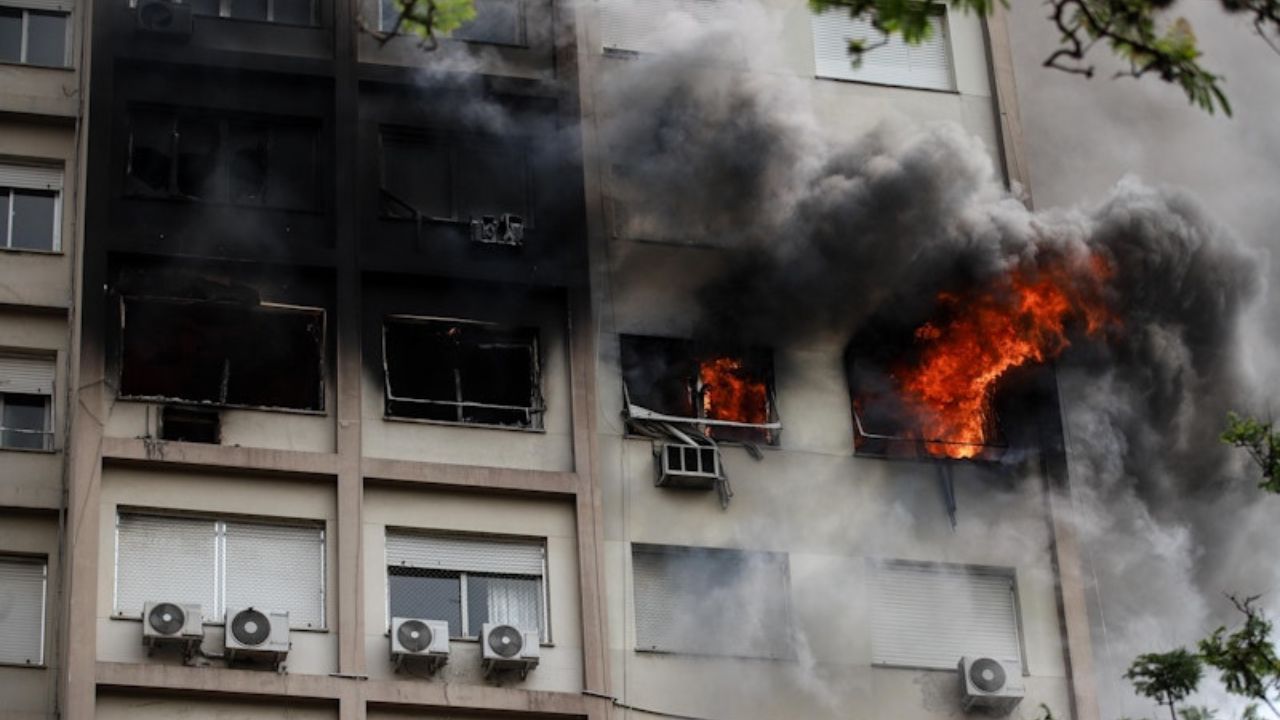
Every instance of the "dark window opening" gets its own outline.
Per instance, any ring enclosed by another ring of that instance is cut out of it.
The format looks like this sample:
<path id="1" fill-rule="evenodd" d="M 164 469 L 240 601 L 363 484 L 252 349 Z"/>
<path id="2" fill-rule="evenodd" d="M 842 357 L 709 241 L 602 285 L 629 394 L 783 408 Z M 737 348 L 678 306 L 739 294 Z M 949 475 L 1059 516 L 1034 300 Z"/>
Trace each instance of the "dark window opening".
<path id="1" fill-rule="evenodd" d="M 386 384 L 386 414 L 391 417 L 541 429 L 544 411 L 541 394 L 537 330 L 505 328 L 469 321 L 422 318 L 389 318 L 384 324 L 383 344 Z"/>
<path id="2" fill-rule="evenodd" d="M 777 443 L 779 430 L 776 408 L 771 353 L 762 349 L 728 352 L 696 347 L 693 342 L 678 339 L 623 335 L 621 339 L 621 362 L 630 415 L 633 421 L 646 419 L 646 413 L 660 416 L 668 422 L 690 422 L 714 440 L 770 444 Z"/>
<path id="3" fill-rule="evenodd" d="M 128 398 L 174 400 L 223 406 L 238 406 L 323 411 L 323 377 L 324 314 L 322 310 L 242 303 L 133 297 L 123 300 L 121 395 Z"/>
<path id="4" fill-rule="evenodd" d="M 192 408 L 166 406 L 161 410 L 160 425 L 160 436 L 163 440 L 216 444 L 221 443 L 220 426 L 220 414 L 215 411 Z"/>
<path id="5" fill-rule="evenodd" d="M 525 149 L 496 142 L 484 142 L 474 139 L 416 136 L 399 133 L 384 133 L 382 141 L 382 159 L 381 212 L 384 217 L 467 222 L 487 216 L 515 215 L 527 226 L 531 226 L 528 158 Z"/>
<path id="6" fill-rule="evenodd" d="M 164 110 L 143 109 L 131 112 L 127 184 L 128 192 L 134 195 L 183 198 L 189 200 L 299 210 L 316 209 L 317 131 L 312 125 L 232 120 L 213 116 L 191 117 Z"/>
<path id="7" fill-rule="evenodd" d="M 51 404 L 51 398 L 46 395 L 19 393 L 1 393 L 0 398 L 0 447 L 18 449 L 49 449 L 52 436 L 49 428 Z"/>

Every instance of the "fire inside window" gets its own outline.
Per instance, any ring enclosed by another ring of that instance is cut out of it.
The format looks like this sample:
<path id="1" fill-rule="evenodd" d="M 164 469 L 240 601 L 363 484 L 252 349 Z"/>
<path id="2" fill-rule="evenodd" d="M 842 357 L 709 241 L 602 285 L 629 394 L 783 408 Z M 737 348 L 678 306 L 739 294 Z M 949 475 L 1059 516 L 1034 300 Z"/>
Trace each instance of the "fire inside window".
<path id="1" fill-rule="evenodd" d="M 219 406 L 318 411 L 324 410 L 324 313 L 321 309 L 241 302 L 144 297 L 127 297 L 122 300 L 121 397 L 135 399 L 173 401 Z"/>
<path id="2" fill-rule="evenodd" d="M 623 335 L 621 339 L 621 356 L 628 416 L 631 420 L 691 424 L 713 440 L 768 444 L 776 444 L 781 428 L 774 399 L 773 372 L 770 352 L 758 349 L 729 353 L 697 348 L 690 340 Z"/>
<path id="3" fill-rule="evenodd" d="M 487 323 L 457 319 L 392 316 L 383 325 L 383 344 L 387 417 L 428 420 L 453 423 L 542 429 L 545 409 L 542 398 L 537 330 L 530 328 L 510 328 Z"/>

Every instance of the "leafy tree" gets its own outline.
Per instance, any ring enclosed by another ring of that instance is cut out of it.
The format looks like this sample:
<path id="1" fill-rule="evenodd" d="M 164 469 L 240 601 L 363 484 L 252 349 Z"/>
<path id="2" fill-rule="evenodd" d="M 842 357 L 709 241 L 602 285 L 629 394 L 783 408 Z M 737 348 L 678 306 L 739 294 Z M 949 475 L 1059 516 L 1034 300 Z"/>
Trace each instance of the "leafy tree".
<path id="1" fill-rule="evenodd" d="M 1124 677 L 1130 681 L 1138 693 L 1169 707 L 1171 720 L 1177 720 L 1176 705 L 1196 690 L 1203 675 L 1203 668 L 1200 658 L 1185 648 L 1181 648 L 1165 653 L 1150 653 L 1141 655 L 1132 662 Z"/>
<path id="2" fill-rule="evenodd" d="M 1272 422 L 1263 422 L 1251 417 L 1243 417 L 1231 412 L 1228 417 L 1228 427 L 1221 437 L 1222 441 L 1236 447 L 1245 449 L 1262 470 L 1263 477 L 1259 484 L 1260 488 L 1272 493 L 1280 493 L 1280 433 L 1276 432 Z"/>
<path id="3" fill-rule="evenodd" d="M 383 30 L 364 24 L 363 29 L 384 43 L 400 33 L 418 37 L 425 49 L 433 50 L 438 46 L 437 35 L 446 35 L 475 18 L 474 0 L 392 0 L 398 14 L 390 29 Z"/>
<path id="4" fill-rule="evenodd" d="M 1198 644 L 1204 663 L 1218 670 L 1222 681 L 1228 692 L 1264 702 L 1278 718 L 1280 713 L 1269 697 L 1280 689 L 1280 660 L 1271 641 L 1272 624 L 1254 604 L 1258 597 L 1239 598 L 1231 596 L 1232 603 L 1246 617 L 1243 626 L 1228 635 L 1225 627 L 1220 627 Z"/>

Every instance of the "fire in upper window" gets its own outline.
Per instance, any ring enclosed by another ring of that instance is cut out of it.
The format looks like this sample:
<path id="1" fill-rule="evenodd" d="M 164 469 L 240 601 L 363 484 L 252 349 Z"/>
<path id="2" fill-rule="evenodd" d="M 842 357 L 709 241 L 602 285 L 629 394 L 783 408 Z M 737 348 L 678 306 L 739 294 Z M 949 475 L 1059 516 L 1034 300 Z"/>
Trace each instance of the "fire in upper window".
<path id="1" fill-rule="evenodd" d="M 325 319 L 323 310 L 252 302 L 144 297 L 124 297 L 121 312 L 122 327 L 120 393 L 122 397 L 230 406 L 317 411 L 324 410 L 323 376 Z"/>
<path id="2" fill-rule="evenodd" d="M 383 347 L 387 417 L 456 423 L 541 429 L 545 410 L 542 397 L 537 330 L 530 328 L 511 328 L 471 320 L 402 316 L 388 317 L 383 326 Z"/>
<path id="3" fill-rule="evenodd" d="M 697 348 L 690 340 L 623 335 L 621 339 L 622 366 L 630 420 L 693 424 L 706 435 L 716 440 L 776 444 L 780 430 L 774 398 L 771 353 L 761 349 L 727 352 Z"/>

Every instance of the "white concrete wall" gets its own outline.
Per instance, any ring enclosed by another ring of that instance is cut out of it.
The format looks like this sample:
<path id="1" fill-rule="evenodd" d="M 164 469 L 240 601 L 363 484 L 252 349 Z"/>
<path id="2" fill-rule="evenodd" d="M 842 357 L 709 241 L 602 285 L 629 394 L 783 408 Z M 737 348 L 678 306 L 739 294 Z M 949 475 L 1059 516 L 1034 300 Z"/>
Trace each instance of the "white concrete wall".
<path id="1" fill-rule="evenodd" d="M 181 664 L 181 658 L 159 653 L 149 658 L 142 643 L 141 619 L 136 616 L 114 617 L 113 609 L 115 575 L 116 517 L 120 507 L 196 513 L 213 516 L 261 519 L 313 520 L 326 523 L 326 630 L 291 630 L 292 649 L 287 659 L 288 672 L 300 674 L 327 674 L 336 671 L 337 637 L 335 534 L 335 496 L 332 484 L 281 481 L 277 478 L 261 478 L 107 468 L 103 472 L 100 524 L 97 611 L 99 661 Z M 204 649 L 212 654 L 222 652 L 223 629 L 220 624 L 206 623 Z"/>
<path id="2" fill-rule="evenodd" d="M 47 561 L 48 581 L 46 592 L 46 611 L 44 664 L 40 666 L 12 666 L 0 664 L 0 716 L 8 720 L 30 720 L 49 718 L 49 709 L 53 707 L 60 665 L 57 654 L 58 612 L 60 578 L 58 524 L 56 514 L 37 514 L 0 509 L 0 556 L 11 555 L 42 557 Z"/>
<path id="3" fill-rule="evenodd" d="M 317 452 L 335 452 L 335 442 L 332 413 L 315 413 L 243 409 L 220 409 L 221 445 L 283 450 Z M 108 437 L 131 438 L 159 438 L 159 424 L 163 404 L 150 402 L 117 399 L 110 407 L 105 433 Z M 325 382 L 326 407 L 331 407 L 334 393 L 332 373 L 328 373 Z"/>
<path id="4" fill-rule="evenodd" d="M 395 673 L 389 658 L 389 628 L 385 542 L 387 527 L 545 538 L 547 555 L 547 593 L 550 622 L 548 643 L 543 644 L 539 666 L 522 682 L 508 677 L 499 681 L 523 689 L 576 692 L 582 690 L 582 648 L 576 535 L 573 506 L 566 502 L 497 497 L 385 487 L 368 488 L 365 500 L 363 548 L 365 567 L 365 643 L 370 677 L 416 682 L 485 683 L 480 670 L 480 648 L 478 642 L 452 640 L 449 663 L 431 679 Z"/>

